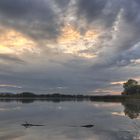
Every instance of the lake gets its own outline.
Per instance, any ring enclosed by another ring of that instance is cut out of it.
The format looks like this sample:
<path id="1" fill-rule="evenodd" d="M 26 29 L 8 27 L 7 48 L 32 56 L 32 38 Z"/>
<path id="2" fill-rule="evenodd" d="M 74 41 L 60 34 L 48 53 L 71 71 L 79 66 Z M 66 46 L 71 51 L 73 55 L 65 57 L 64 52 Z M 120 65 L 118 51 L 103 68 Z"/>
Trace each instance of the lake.
<path id="1" fill-rule="evenodd" d="M 140 140 L 140 119 L 139 115 L 140 109 L 140 101 L 131 101 L 114 103 L 112 102 L 99 102 L 83 101 L 79 102 L 75 101 L 65 101 L 61 102 L 43 101 L 26 102 L 16 101 L 0 101 L 0 140 Z M 26 121 L 34 125 L 44 125 L 42 126 L 34 126 L 26 127 L 22 126 Z M 94 127 L 89 128 L 81 127 L 85 125 L 94 125 Z"/>

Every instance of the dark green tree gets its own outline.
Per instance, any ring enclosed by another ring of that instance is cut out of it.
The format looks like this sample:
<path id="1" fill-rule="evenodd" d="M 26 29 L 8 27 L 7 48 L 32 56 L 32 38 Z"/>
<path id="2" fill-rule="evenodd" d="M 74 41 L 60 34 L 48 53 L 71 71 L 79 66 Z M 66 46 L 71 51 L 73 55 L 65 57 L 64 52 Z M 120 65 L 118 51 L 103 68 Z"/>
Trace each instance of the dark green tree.
<path id="1" fill-rule="evenodd" d="M 130 79 L 125 83 L 123 85 L 124 90 L 122 94 L 125 95 L 129 95 L 140 94 L 140 85 L 138 85 L 138 82 L 136 80 Z"/>

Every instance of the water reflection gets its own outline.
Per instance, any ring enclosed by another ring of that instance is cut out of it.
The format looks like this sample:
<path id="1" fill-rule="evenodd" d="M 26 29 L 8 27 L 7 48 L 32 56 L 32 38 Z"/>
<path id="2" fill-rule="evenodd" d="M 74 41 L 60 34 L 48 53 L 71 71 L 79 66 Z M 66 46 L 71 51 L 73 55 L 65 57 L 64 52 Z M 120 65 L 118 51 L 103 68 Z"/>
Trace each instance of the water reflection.
<path id="1" fill-rule="evenodd" d="M 122 102 L 122 104 L 124 107 L 124 111 L 125 115 L 132 119 L 138 118 L 139 117 L 140 109 L 140 101 L 136 100 L 134 101 L 133 99 L 132 101 L 128 101 Z"/>
<path id="2" fill-rule="evenodd" d="M 24 104 L 25 102 L 25 104 L 30 103 L 32 103 L 36 101 L 45 102 L 52 102 L 57 103 L 69 101 L 75 102 L 73 101 L 77 102 L 86 101 L 90 101 L 87 99 L 77 98 L 73 99 L 75 98 L 63 98 L 65 99 L 58 98 L 45 99 L 47 98 L 44 99 L 40 98 L 41 99 L 37 98 L 14 98 L 16 99 L 12 98 L 14 99 L 10 98 L 2 98 L 1 97 L 0 102 L 20 102 Z"/>
<path id="3" fill-rule="evenodd" d="M 0 103 L 0 127 L 1 125 L 0 132 L 0 139 L 5 140 L 13 140 L 17 139 L 24 140 L 42 140 L 46 139 L 53 140 L 91 140 L 89 139 L 98 140 L 138 140 L 140 135 L 140 123 L 138 118 L 140 109 L 140 105 L 139 101 L 129 101 L 113 103 L 114 102 L 100 102 L 86 101 L 80 102 L 69 100 L 71 101 L 52 100 L 33 100 L 35 99 L 21 100 L 23 99 L 18 100 L 2 99 Z M 117 112 L 119 113 L 123 111 L 126 116 L 121 116 L 113 115 L 112 111 L 113 112 Z M 26 129 L 22 126 L 35 126 Z M 25 123 L 23 122 L 28 121 Z"/>
<path id="4" fill-rule="evenodd" d="M 28 128 L 36 126 L 46 126 L 41 124 L 36 124 L 28 123 L 27 121 L 24 123 L 20 125 L 25 126 L 23 127 Z"/>
<path id="5" fill-rule="evenodd" d="M 140 113 L 140 101 L 138 100 L 128 100 L 124 101 L 117 101 L 117 103 L 121 103 L 123 105 L 124 109 L 124 114 L 129 117 L 129 118 L 134 119 L 138 118 Z M 58 103 L 68 101 L 74 102 L 74 101 L 76 102 L 81 101 L 79 102 L 84 101 L 86 100 L 82 99 L 77 100 L 71 99 L 56 99 L 58 98 L 54 99 L 56 98 L 48 99 L 35 99 L 31 98 L 27 99 L 12 99 L 4 98 L 6 99 L 2 98 L 4 99 L 0 99 L 0 102 L 19 102 L 23 104 L 27 104 L 32 103 L 36 101 L 45 102 L 49 102 Z M 109 100 L 111 101 L 107 101 L 106 104 L 109 103 L 113 103 L 113 101 Z M 89 101 L 92 102 L 94 101 Z M 115 101 L 114 103 L 116 103 Z"/>

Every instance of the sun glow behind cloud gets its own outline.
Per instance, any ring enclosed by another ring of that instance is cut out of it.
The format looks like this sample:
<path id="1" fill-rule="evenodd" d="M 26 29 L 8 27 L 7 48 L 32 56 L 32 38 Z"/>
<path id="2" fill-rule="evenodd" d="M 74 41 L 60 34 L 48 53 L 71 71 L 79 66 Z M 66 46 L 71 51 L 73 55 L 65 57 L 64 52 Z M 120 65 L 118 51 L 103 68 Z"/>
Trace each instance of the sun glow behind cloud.
<path id="1" fill-rule="evenodd" d="M 66 25 L 66 27 L 65 25 L 63 29 L 62 27 L 62 33 L 58 39 L 58 42 L 64 44 L 65 44 L 69 43 L 74 42 L 80 39 L 81 37 L 80 33 L 72 26 L 70 25 Z"/>
<path id="2" fill-rule="evenodd" d="M 91 47 L 91 46 L 95 45 L 98 40 L 98 38 L 100 34 L 98 31 L 94 30 L 89 30 L 84 33 L 86 34 L 80 34 L 80 32 L 73 26 L 69 24 L 67 25 L 62 28 L 62 32 L 60 36 L 58 38 L 58 43 L 61 49 L 64 53 L 72 54 L 78 56 L 86 58 L 92 58 L 96 57 L 96 54 L 86 52 L 86 50 L 90 49 Z"/>
<path id="3" fill-rule="evenodd" d="M 53 42 L 46 40 L 44 40 L 43 44 L 47 44 L 46 46 L 51 48 L 60 50 L 62 53 L 69 54 L 85 58 L 92 58 L 96 57 L 96 54 L 90 53 L 87 50 L 91 48 L 97 43 L 100 33 L 95 30 L 89 30 L 85 32 L 86 33 L 82 35 L 74 26 L 68 24 L 62 28 L 62 31 L 57 40 L 57 44 Z M 37 47 L 37 43 L 30 38 L 19 32 L 13 29 L 9 29 L 1 28 L 2 32 L 0 35 L 0 43 L 1 41 L 0 48 L 0 53 L 3 54 L 14 54 L 19 55 L 27 51 L 32 53 L 33 52 L 39 52 L 39 48 Z M 56 47 L 57 45 L 57 49 Z M 50 43 L 47 43 L 48 42 Z"/>
<path id="4" fill-rule="evenodd" d="M 25 51 L 30 51 L 30 52 L 34 51 L 34 47 L 36 46 L 35 42 L 32 41 L 32 40 L 21 33 L 13 29 L 5 29 L 5 27 L 0 35 L 0 53 L 3 54 L 17 54 L 15 55 L 21 54 Z"/>

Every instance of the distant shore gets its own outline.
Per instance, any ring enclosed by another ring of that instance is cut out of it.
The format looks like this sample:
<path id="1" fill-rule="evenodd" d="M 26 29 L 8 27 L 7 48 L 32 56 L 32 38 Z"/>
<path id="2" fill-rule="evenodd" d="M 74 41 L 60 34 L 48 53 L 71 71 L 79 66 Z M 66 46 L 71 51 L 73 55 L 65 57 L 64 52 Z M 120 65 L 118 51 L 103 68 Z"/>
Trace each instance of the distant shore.
<path id="1" fill-rule="evenodd" d="M 70 95 L 69 93 L 69 95 L 57 93 L 51 94 L 36 94 L 28 92 L 25 92 L 16 94 L 8 93 L 1 93 L 0 96 L 0 101 L 4 101 L 17 100 L 28 100 L 29 101 L 33 100 L 50 101 L 58 102 L 61 101 L 85 101 L 83 100 L 90 101 L 95 101 L 112 102 L 121 102 L 127 100 L 140 99 L 140 95 Z"/>

